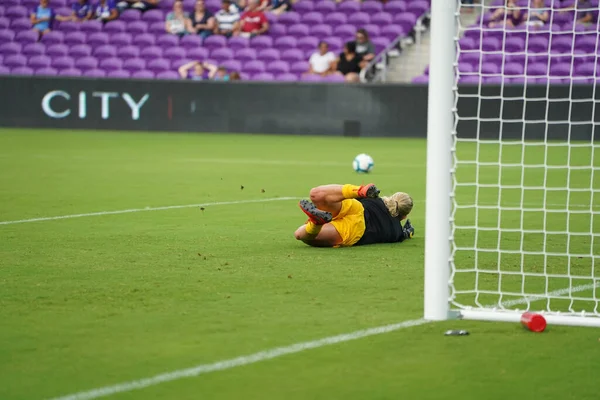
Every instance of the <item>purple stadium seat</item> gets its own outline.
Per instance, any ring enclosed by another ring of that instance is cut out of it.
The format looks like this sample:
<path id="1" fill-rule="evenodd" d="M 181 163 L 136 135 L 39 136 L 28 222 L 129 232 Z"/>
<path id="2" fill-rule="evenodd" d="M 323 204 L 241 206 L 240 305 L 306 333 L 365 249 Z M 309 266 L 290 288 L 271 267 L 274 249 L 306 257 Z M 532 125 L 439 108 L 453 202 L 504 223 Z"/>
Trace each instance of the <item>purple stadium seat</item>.
<path id="1" fill-rule="evenodd" d="M 260 49 L 269 48 L 273 46 L 273 39 L 269 37 L 265 36 L 258 36 L 253 38 L 252 38 L 250 42 L 250 46 L 251 48 Z"/>
<path id="2" fill-rule="evenodd" d="M 250 44 L 250 40 L 248 38 L 236 37 L 232 37 L 228 39 L 227 46 L 233 50 L 236 50 L 244 48 L 248 48 Z"/>
<path id="3" fill-rule="evenodd" d="M 283 61 L 273 61 L 269 63 L 266 66 L 267 71 L 276 74 L 286 73 L 289 72 L 289 65 L 287 62 Z"/>
<path id="4" fill-rule="evenodd" d="M 576 67 L 575 71 L 575 75 L 580 76 L 584 76 L 591 77 L 600 75 L 600 67 L 599 65 L 598 67 L 596 63 L 586 63 L 580 65 Z"/>
<path id="5" fill-rule="evenodd" d="M 156 36 L 152 34 L 147 33 L 145 34 L 140 34 L 135 37 L 133 42 L 132 43 L 140 47 L 148 47 L 155 46 Z"/>
<path id="6" fill-rule="evenodd" d="M 295 24 L 300 23 L 301 19 L 301 15 L 297 13 L 298 12 L 290 11 L 279 16 L 278 20 L 276 21 L 280 24 L 285 25 L 287 26 Z"/>
<path id="7" fill-rule="evenodd" d="M 458 72 L 462 74 L 470 73 L 474 72 L 474 68 L 475 69 L 473 65 L 466 63 L 459 63 L 458 66 Z M 429 75 L 429 65 L 424 72 L 424 75 Z"/>
<path id="8" fill-rule="evenodd" d="M 16 33 L 16 34 L 14 41 L 23 45 L 34 43 L 38 41 L 39 37 L 38 33 L 31 30 L 27 30 L 25 31 L 21 31 Z"/>
<path id="9" fill-rule="evenodd" d="M 147 22 L 143 21 L 133 21 L 128 23 L 126 27 L 126 31 L 134 35 L 147 32 L 148 28 L 148 26 Z"/>
<path id="10" fill-rule="evenodd" d="M 306 37 L 300 38 L 297 42 L 297 48 L 298 48 L 304 51 L 313 50 L 315 50 L 318 46 L 319 40 L 318 38 L 309 36 L 310 37 Z"/>
<path id="11" fill-rule="evenodd" d="M 200 47 L 196 48 L 188 48 L 186 51 L 186 57 L 195 60 L 203 61 L 207 58 L 209 53 L 207 49 Z"/>
<path id="12" fill-rule="evenodd" d="M 186 58 L 186 51 L 182 48 L 176 47 L 172 47 L 164 50 L 163 55 L 163 57 L 172 61 L 174 60 L 178 60 Z"/>
<path id="13" fill-rule="evenodd" d="M 555 65 L 551 65 L 550 70 L 550 75 L 554 77 L 559 77 L 563 78 L 571 76 L 571 65 L 566 63 L 563 63 Z"/>
<path id="14" fill-rule="evenodd" d="M 348 2 L 343 2 L 338 5 L 337 10 L 339 12 L 341 12 L 349 16 L 349 17 L 356 13 L 360 12 L 360 4 L 359 2 L 351 1 L 346 1 Z"/>
<path id="15" fill-rule="evenodd" d="M 173 4 L 175 0 L 161 0 L 159 4 L 159 8 L 162 10 L 166 10 L 171 11 L 173 7 Z"/>
<path id="16" fill-rule="evenodd" d="M 513 38 L 507 39 L 504 44 L 504 48 L 506 52 L 519 52 L 524 51 L 525 47 L 525 41 L 523 38 L 515 37 Z"/>
<path id="17" fill-rule="evenodd" d="M 110 38 L 108 34 L 104 32 L 96 32 L 88 35 L 87 43 L 92 46 L 97 46 L 109 44 L 109 40 Z"/>
<path id="18" fill-rule="evenodd" d="M 10 25 L 10 21 L 9 18 L 5 17 L 0 17 L 0 29 L 8 29 Z"/>
<path id="19" fill-rule="evenodd" d="M 106 23 L 104 27 L 103 31 L 109 33 L 118 33 L 125 32 L 126 30 L 126 23 L 123 21 L 118 20 L 114 20 Z"/>
<path id="20" fill-rule="evenodd" d="M 545 75 L 548 73 L 548 65 L 546 64 L 538 63 L 528 64 L 526 73 L 528 77 L 529 76 L 537 77 Z"/>
<path id="21" fill-rule="evenodd" d="M 282 37 L 276 38 L 274 42 L 274 47 L 280 50 L 285 50 L 291 48 L 295 48 L 297 44 L 297 39 L 291 36 L 284 36 Z"/>
<path id="22" fill-rule="evenodd" d="M 345 14 L 338 12 L 333 12 L 333 13 L 326 15 L 325 16 L 325 23 L 333 27 L 334 28 L 337 26 L 347 24 L 347 17 Z"/>
<path id="23" fill-rule="evenodd" d="M 73 58 L 72 57 L 64 56 L 65 57 L 60 57 L 52 59 L 51 64 L 52 67 L 57 69 L 60 70 L 73 68 L 75 63 Z"/>
<path id="24" fill-rule="evenodd" d="M 14 38 L 16 33 L 10 30 L 0 30 L 0 44 L 5 44 L 3 43 L 11 42 Z"/>
<path id="25" fill-rule="evenodd" d="M 134 72 L 131 76 L 131 78 L 138 79 L 154 79 L 155 75 L 155 72 L 147 70 L 142 70 L 144 71 L 138 71 Z M 160 71 L 159 73 L 162 72 L 166 72 L 164 71 Z"/>
<path id="26" fill-rule="evenodd" d="M 73 46 L 79 44 L 85 44 L 87 41 L 86 34 L 82 32 L 78 32 L 77 31 L 73 32 L 68 32 L 65 36 L 64 40 L 64 44 L 68 45 L 69 46 Z"/>
<path id="27" fill-rule="evenodd" d="M 504 69 L 503 74 L 511 77 L 519 76 L 524 74 L 524 65 L 517 63 L 508 63 L 504 64 Z"/>
<path id="28" fill-rule="evenodd" d="M 28 61 L 27 66 L 32 67 L 30 68 L 36 69 L 45 67 L 49 67 L 51 63 L 51 58 L 45 55 L 40 55 L 36 56 L 32 56 Z"/>
<path id="29" fill-rule="evenodd" d="M 23 66 L 19 66 L 11 69 L 11 75 L 26 76 L 30 76 L 34 74 L 34 72 L 31 68 Z"/>
<path id="30" fill-rule="evenodd" d="M 298 37 L 307 36 L 309 33 L 309 29 L 308 25 L 302 24 L 295 24 L 289 26 L 287 31 L 288 35 Z"/>
<path id="31" fill-rule="evenodd" d="M 78 22 L 68 21 L 65 21 L 61 22 L 55 22 L 55 30 L 58 30 L 66 33 L 79 31 L 81 27 L 83 24 Z"/>
<path id="32" fill-rule="evenodd" d="M 299 74 L 309 71 L 309 66 L 308 62 L 304 61 L 299 61 L 291 64 L 290 68 L 290 72 L 292 73 Z"/>
<path id="33" fill-rule="evenodd" d="M 318 75 L 312 74 L 301 75 L 300 81 L 307 82 L 324 82 L 325 80 L 324 78 Z"/>
<path id="34" fill-rule="evenodd" d="M 340 52 L 343 47 L 344 43 L 344 41 L 339 38 L 334 36 L 330 36 L 323 39 L 323 41 L 324 41 L 328 44 L 330 51 L 336 53 Z"/>
<path id="35" fill-rule="evenodd" d="M 89 69 L 91 70 L 83 71 L 82 72 L 82 76 L 86 77 L 97 78 L 102 78 L 106 76 L 106 72 L 102 70 L 98 69 Z"/>
<path id="36" fill-rule="evenodd" d="M 136 71 L 143 70 L 146 68 L 146 62 L 144 59 L 138 58 L 132 58 L 124 61 L 123 65 L 123 69 L 132 72 Z"/>
<path id="37" fill-rule="evenodd" d="M 179 44 L 179 37 L 175 35 L 165 33 L 158 36 L 157 35 L 156 41 L 156 45 L 163 48 L 164 49 L 173 47 L 177 47 Z"/>
<path id="38" fill-rule="evenodd" d="M 110 78 L 123 79 L 127 79 L 131 77 L 130 73 L 128 71 L 122 70 L 114 70 L 110 71 L 107 71 L 107 77 Z"/>
<path id="39" fill-rule="evenodd" d="M 549 44 L 547 39 L 542 37 L 534 37 L 529 40 L 527 44 L 527 48 L 528 52 L 539 53 L 543 53 L 548 51 L 548 46 Z"/>
<path id="40" fill-rule="evenodd" d="M 26 7 L 22 6 L 8 6 L 5 10 L 4 15 L 12 19 L 27 17 L 28 11 Z"/>
<path id="41" fill-rule="evenodd" d="M 393 40 L 398 37 L 401 36 L 405 36 L 405 32 L 401 26 L 393 25 L 388 25 L 383 27 L 381 31 L 381 35 L 391 40 Z"/>
<path id="42" fill-rule="evenodd" d="M 99 68 L 104 70 L 109 71 L 121 70 L 123 65 L 123 61 L 118 58 L 114 57 L 115 58 L 108 58 L 101 60 L 99 64 Z"/>
<path id="43" fill-rule="evenodd" d="M 376 14 L 383 11 L 383 4 L 377 1 L 367 1 L 361 4 L 361 11 L 367 13 L 371 15 Z"/>
<path id="44" fill-rule="evenodd" d="M 5 14 L 5 7 L 4 5 L 0 5 L 0 16 L 4 16 Z"/>
<path id="45" fill-rule="evenodd" d="M 416 24 L 417 18 L 415 15 L 408 13 L 399 13 L 401 14 L 396 14 L 394 17 L 394 23 L 398 24 L 403 28 L 405 32 L 411 32 Z"/>
<path id="46" fill-rule="evenodd" d="M 381 30 L 380 26 L 371 23 L 371 24 L 364 25 L 363 27 L 368 33 L 370 37 L 374 37 L 382 35 L 381 34 Z M 400 29 L 402 28 L 394 25 L 390 25 Z"/>
<path id="47" fill-rule="evenodd" d="M 165 33 L 165 24 L 164 20 L 159 22 L 151 22 L 148 27 L 148 32 L 156 35 L 159 34 Z"/>
<path id="48" fill-rule="evenodd" d="M 350 15 L 349 14 L 348 20 L 348 24 L 351 24 L 359 27 L 363 27 L 362 26 L 370 23 L 370 18 L 369 14 L 361 12 L 357 12 Z M 341 4 L 357 4 L 359 3 L 346 2 L 344 3 Z"/>
<path id="49" fill-rule="evenodd" d="M 39 43 L 30 43 L 25 45 L 24 45 L 22 49 L 22 54 L 29 56 L 40 55 L 45 54 L 46 50 L 46 48 L 43 44 Z"/>
<path id="50" fill-rule="evenodd" d="M 384 10 L 393 14 L 398 14 L 402 13 L 406 11 L 407 7 L 405 2 L 401 0 L 400 1 L 396 0 L 392 0 L 384 4 L 383 7 Z"/>
<path id="51" fill-rule="evenodd" d="M 147 62 L 147 69 L 156 73 L 168 70 L 170 69 L 170 64 L 168 60 L 162 59 L 154 59 Z"/>
<path id="52" fill-rule="evenodd" d="M 389 38 L 385 37 L 378 37 L 372 39 L 372 43 L 374 44 L 376 49 L 376 53 L 382 52 L 384 50 L 391 44 L 391 40 Z"/>
<path id="53" fill-rule="evenodd" d="M 552 39 L 550 45 L 551 50 L 557 52 L 565 53 L 567 52 L 571 52 L 573 47 L 573 39 L 571 35 L 568 35 L 571 37 L 560 37 L 555 39 L 554 36 Z"/>
<path id="54" fill-rule="evenodd" d="M 265 66 L 264 62 L 258 60 L 254 60 L 248 62 L 243 65 L 243 69 L 245 73 L 254 74 L 266 71 L 265 70 Z"/>
<path id="55" fill-rule="evenodd" d="M 279 60 L 280 59 L 280 55 L 279 50 L 271 48 L 267 49 L 263 49 L 259 51 L 258 52 L 257 57 L 258 59 L 263 61 L 266 63 Z"/>
<path id="56" fill-rule="evenodd" d="M 57 57 L 66 56 L 69 52 L 69 47 L 63 44 L 55 44 L 46 47 L 46 51 L 45 53 L 49 56 L 53 57 Z"/>
<path id="57" fill-rule="evenodd" d="M 273 74 L 272 73 L 264 72 L 260 72 L 253 75 L 252 78 L 253 81 L 272 81 L 275 79 Z"/>
<path id="58" fill-rule="evenodd" d="M 82 44 L 84 45 L 78 45 L 74 46 L 69 49 L 68 50 L 69 55 L 76 58 L 79 57 L 83 57 L 90 56 L 92 53 L 92 47 L 86 44 Z M 56 47 L 57 51 L 61 51 L 60 50 L 61 47 Z M 49 53 L 50 51 L 50 47 L 47 52 Z M 67 48 L 66 44 L 64 47 Z M 62 46 L 60 45 L 55 45 L 58 46 Z"/>
<path id="59" fill-rule="evenodd" d="M 75 67 L 84 71 L 98 68 L 98 61 L 96 58 L 89 56 L 76 59 L 78 58 L 75 59 Z"/>
<path id="60" fill-rule="evenodd" d="M 382 25 L 392 24 L 393 19 L 392 15 L 386 12 L 382 12 L 371 15 L 371 23 L 375 24 Z"/>
<path id="61" fill-rule="evenodd" d="M 287 27 L 283 25 L 279 24 L 273 24 L 272 26 L 271 24 L 267 33 L 269 37 L 276 38 L 281 36 L 285 36 L 287 32 Z"/>
<path id="62" fill-rule="evenodd" d="M 64 39 L 64 32 L 52 31 L 42 36 L 41 41 L 43 43 L 48 46 L 54 44 L 63 43 Z"/>
<path id="63" fill-rule="evenodd" d="M 39 76 L 55 76 L 58 74 L 58 70 L 55 69 L 50 67 L 42 67 L 44 68 L 35 69 L 34 74 L 34 75 Z"/>
<path id="64" fill-rule="evenodd" d="M 481 66 L 481 73 L 485 75 L 489 75 L 498 74 L 500 69 L 498 65 L 493 63 L 482 63 Z"/>
<path id="65" fill-rule="evenodd" d="M 69 68 L 60 70 L 59 71 L 58 75 L 60 76 L 71 77 L 78 77 L 82 76 L 82 71 L 78 69 L 74 68 Z"/>
<path id="66" fill-rule="evenodd" d="M 296 75 L 291 73 L 281 73 L 283 74 L 279 74 L 274 78 L 278 81 L 285 82 L 294 82 L 298 80 L 298 79 Z"/>
<path id="67" fill-rule="evenodd" d="M 0 75 L 9 75 L 10 73 L 10 68 L 6 67 L 7 66 L 0 65 Z"/>
<path id="68" fill-rule="evenodd" d="M 183 65 L 192 61 L 196 61 L 195 60 L 191 60 L 188 58 L 183 58 L 185 59 L 180 59 L 171 61 L 171 69 L 173 70 L 177 70 Z"/>
<path id="69" fill-rule="evenodd" d="M 80 31 L 88 33 L 88 34 L 93 33 L 101 32 L 103 27 L 102 23 L 100 21 L 96 20 L 90 20 L 82 23 L 81 22 Z"/>
<path id="70" fill-rule="evenodd" d="M 333 34 L 333 30 L 331 26 L 324 24 L 318 24 L 310 27 L 310 35 L 319 37 L 323 37 L 330 36 Z"/>
<path id="71" fill-rule="evenodd" d="M 29 19 L 27 18 L 17 18 L 19 19 L 15 19 L 11 20 L 10 27 L 13 31 L 31 30 L 31 23 Z"/>
<path id="72" fill-rule="evenodd" d="M 23 46 L 20 44 L 12 42 L 8 42 L 10 43 L 6 43 L 0 44 L 0 54 L 7 56 L 7 55 L 20 54 Z"/>
<path id="73" fill-rule="evenodd" d="M 117 53 L 118 57 L 124 60 L 126 60 L 131 58 L 135 58 L 139 56 L 139 48 L 135 46 L 125 46 L 121 47 L 117 47 Z"/>
<path id="74" fill-rule="evenodd" d="M 202 40 L 199 36 L 195 35 L 187 35 L 180 39 L 180 46 L 181 46 L 185 48 L 194 48 L 202 46 Z"/>
<path id="75" fill-rule="evenodd" d="M 117 34 L 111 35 L 111 44 L 115 45 L 116 46 L 127 46 L 131 44 L 132 42 L 132 38 L 131 34 L 127 33 L 119 33 Z"/>
<path id="76" fill-rule="evenodd" d="M 339 37 L 343 37 L 347 39 L 349 38 L 353 38 L 356 32 L 356 28 L 352 25 L 346 24 L 342 24 L 344 25 L 339 25 L 334 27 L 334 34 Z"/>
<path id="77" fill-rule="evenodd" d="M 245 49 L 240 49 L 235 51 L 235 59 L 241 61 L 248 61 L 255 60 L 257 57 L 257 52 L 255 49 L 247 48 L 243 48 Z"/>
<path id="78" fill-rule="evenodd" d="M 240 61 L 236 60 L 227 60 L 222 63 L 221 66 L 225 68 L 229 71 L 240 71 L 242 63 Z"/>
<path id="79" fill-rule="evenodd" d="M 314 9 L 314 3 L 307 1 L 300 1 L 293 5 L 295 6 L 294 7 L 295 11 L 301 14 L 305 14 L 313 11 Z"/>
<path id="80" fill-rule="evenodd" d="M 217 35 L 213 35 L 208 37 L 203 41 L 203 47 L 207 48 L 207 49 L 211 50 L 219 48 L 226 47 L 227 43 L 227 39 L 223 36 Z"/>
<path id="81" fill-rule="evenodd" d="M 170 80 L 176 80 L 180 79 L 180 78 L 179 74 L 173 71 L 164 71 L 157 74 L 156 74 L 155 78 L 157 79 Z"/>
<path id="82" fill-rule="evenodd" d="M 322 24 L 324 20 L 324 15 L 318 12 L 310 12 L 305 14 L 302 17 L 302 23 L 309 25 L 313 25 Z"/>
<path id="83" fill-rule="evenodd" d="M 501 76 L 491 76 L 489 77 L 484 77 L 484 82 L 488 84 L 501 84 L 505 81 L 507 80 L 507 79 Z"/>
<path id="84" fill-rule="evenodd" d="M 133 9 L 126 9 L 120 14 L 119 19 L 123 21 L 137 21 L 141 19 L 141 13 L 139 10 Z M 129 23 L 128 26 L 129 28 Z"/>
<path id="85" fill-rule="evenodd" d="M 226 60 L 233 59 L 233 50 L 232 50 L 228 48 L 224 47 L 222 48 L 214 48 L 210 53 L 210 58 L 215 60 L 219 63 Z"/>
<path id="86" fill-rule="evenodd" d="M 333 74 L 326 76 L 324 80 L 328 82 L 345 82 L 345 77 L 341 75 L 337 74 Z"/>
<path id="87" fill-rule="evenodd" d="M 420 16 L 430 9 L 430 5 L 428 1 L 424 0 L 414 0 L 410 2 L 408 2 L 406 11 L 413 14 L 417 16 Z"/>
<path id="88" fill-rule="evenodd" d="M 116 57 L 117 53 L 117 47 L 112 45 L 104 45 L 96 47 L 93 51 L 93 56 L 99 59 L 104 59 L 109 58 Z"/>
<path id="89" fill-rule="evenodd" d="M 160 47 L 156 46 L 148 46 L 150 47 L 145 47 L 141 49 L 140 54 L 140 58 L 142 58 L 146 60 L 158 59 L 162 57 L 163 51 L 164 50 Z"/>
<path id="90" fill-rule="evenodd" d="M 326 1 L 320 1 L 315 3 L 314 10 L 322 13 L 326 15 L 330 13 L 335 12 L 336 8 L 335 4 L 334 2 Z"/>
<path id="91" fill-rule="evenodd" d="M 288 50 L 284 50 L 281 54 L 281 60 L 291 63 L 293 62 L 300 61 L 304 60 L 304 54 L 302 50 L 296 49 L 286 49 Z"/>
<path id="92" fill-rule="evenodd" d="M 3 63 L 5 66 L 13 68 L 26 66 L 27 62 L 27 58 L 24 56 L 20 54 L 12 54 L 10 55 L 4 55 L 4 58 Z"/>
<path id="93" fill-rule="evenodd" d="M 142 20 L 149 22 L 149 23 L 154 22 L 164 22 L 165 20 L 165 16 L 161 10 L 148 10 L 142 14 Z"/>

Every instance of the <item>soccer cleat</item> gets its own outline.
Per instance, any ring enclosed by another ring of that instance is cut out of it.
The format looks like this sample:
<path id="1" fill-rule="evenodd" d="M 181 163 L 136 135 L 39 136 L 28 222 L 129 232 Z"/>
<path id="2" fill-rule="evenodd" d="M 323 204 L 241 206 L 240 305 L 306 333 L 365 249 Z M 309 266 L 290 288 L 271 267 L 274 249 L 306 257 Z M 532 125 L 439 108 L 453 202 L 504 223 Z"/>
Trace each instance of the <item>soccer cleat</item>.
<path id="1" fill-rule="evenodd" d="M 328 212 L 319 209 L 311 202 L 307 200 L 302 200 L 299 202 L 299 206 L 301 209 L 309 218 L 315 225 L 323 225 L 332 221 L 332 214 Z"/>
<path id="2" fill-rule="evenodd" d="M 410 222 L 411 221 L 407 219 L 402 230 L 403 230 L 406 239 L 407 238 L 408 239 L 413 238 L 415 230 L 414 229 L 414 228 Z"/>
<path id="3" fill-rule="evenodd" d="M 375 185 L 371 183 L 372 184 L 361 185 L 357 193 L 357 194 L 359 198 L 376 198 L 378 197 L 380 192 Z"/>

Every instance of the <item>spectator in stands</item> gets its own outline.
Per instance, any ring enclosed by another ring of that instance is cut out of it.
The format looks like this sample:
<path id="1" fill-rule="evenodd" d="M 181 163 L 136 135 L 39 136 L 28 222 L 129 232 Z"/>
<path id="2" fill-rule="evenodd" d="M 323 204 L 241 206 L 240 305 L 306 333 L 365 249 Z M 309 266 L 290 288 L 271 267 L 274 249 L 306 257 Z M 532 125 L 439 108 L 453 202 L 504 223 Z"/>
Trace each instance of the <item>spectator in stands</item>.
<path id="1" fill-rule="evenodd" d="M 206 80 L 227 81 L 230 79 L 229 75 L 224 67 L 217 67 L 216 65 L 204 62 L 196 61 L 192 61 L 181 66 L 178 70 L 179 74 L 182 79 L 201 80 Z"/>
<path id="2" fill-rule="evenodd" d="M 238 8 L 228 0 L 223 0 L 222 4 L 222 8 L 215 14 L 215 18 L 217 22 L 214 33 L 216 34 L 228 36 L 228 37 L 232 35 L 235 30 L 240 29 L 238 28 L 240 16 Z"/>
<path id="3" fill-rule="evenodd" d="M 594 7 L 594 6 L 590 0 L 578 0 L 576 4 L 564 9 L 565 11 L 569 11 L 574 9 L 577 10 L 576 17 L 577 23 L 584 24 L 589 24 L 595 21 L 595 12 L 597 17 L 598 10 L 598 6 Z"/>
<path id="4" fill-rule="evenodd" d="M 272 0 L 258 0 L 257 10 L 264 11 L 266 10 L 269 5 L 270 5 Z M 239 9 L 243 10 L 247 10 L 248 4 L 249 4 L 248 0 L 237 0 L 237 5 Z"/>
<path id="5" fill-rule="evenodd" d="M 339 56 L 332 64 L 331 68 L 339 74 L 343 75 L 346 79 L 347 82 L 359 82 L 359 74 L 361 70 L 360 65 L 362 61 L 362 57 L 356 53 L 356 43 L 352 41 L 346 43 L 343 52 Z"/>
<path id="6" fill-rule="evenodd" d="M 516 4 L 516 0 L 505 0 L 505 5 L 499 7 L 492 13 L 491 18 L 489 23 L 489 27 L 494 27 L 501 26 L 514 27 L 518 25 L 522 22 L 522 17 L 521 10 Z"/>
<path id="7" fill-rule="evenodd" d="M 252 37 L 263 34 L 269 29 L 269 23 L 263 11 L 259 10 L 259 0 L 249 0 L 247 11 L 242 14 L 239 27 L 235 34 L 245 37 Z"/>
<path id="8" fill-rule="evenodd" d="M 361 68 L 364 68 L 369 62 L 375 58 L 376 50 L 374 44 L 370 40 L 367 31 L 364 29 L 360 29 L 357 31 L 355 45 L 356 49 L 356 53 L 362 58 Z"/>
<path id="9" fill-rule="evenodd" d="M 98 4 L 94 7 L 93 14 L 94 18 L 103 22 L 111 21 L 117 19 L 119 14 L 115 4 L 113 0 L 99 0 Z"/>
<path id="10" fill-rule="evenodd" d="M 143 11 L 150 9 L 156 8 L 160 0 L 121 0 L 117 5 L 119 10 L 122 11 L 126 9 L 131 8 L 137 9 Z"/>
<path id="11" fill-rule="evenodd" d="M 291 0 L 272 0 L 270 5 L 266 6 L 266 11 L 269 11 L 276 15 L 280 15 L 285 12 L 287 11 L 291 11 L 292 9 L 292 5 Z"/>
<path id="12" fill-rule="evenodd" d="M 37 31 L 41 36 L 50 31 L 55 17 L 55 14 L 53 10 L 49 5 L 49 0 L 40 0 L 40 3 L 33 11 L 30 16 L 31 23 L 33 26 L 33 30 Z"/>
<path id="13" fill-rule="evenodd" d="M 534 0 L 528 13 L 525 14 L 523 18 L 525 24 L 532 26 L 539 27 L 544 26 L 548 22 L 549 18 L 549 11 L 544 9 L 544 0 Z"/>
<path id="14" fill-rule="evenodd" d="M 204 0 L 197 0 L 195 4 L 194 12 L 190 16 L 190 17 L 186 22 L 186 28 L 189 33 L 196 34 L 200 35 L 202 38 L 206 38 L 212 34 L 216 27 L 216 22 L 214 17 L 212 13 L 206 9 L 205 5 Z"/>
<path id="15" fill-rule="evenodd" d="M 72 10 L 72 14 L 70 16 L 64 17 L 63 16 L 61 20 L 77 22 L 82 22 L 91 18 L 93 9 L 92 5 L 89 2 L 89 0 L 77 0 L 71 5 Z"/>
<path id="16" fill-rule="evenodd" d="M 166 17 L 165 28 L 167 32 L 173 34 L 181 36 L 185 35 L 186 31 L 186 27 L 189 23 L 189 17 L 188 13 L 184 12 L 183 7 L 183 0 L 176 0 L 173 5 L 173 11 L 169 13 Z"/>
<path id="17" fill-rule="evenodd" d="M 241 77 L 239 73 L 240 72 L 234 71 L 229 74 L 229 81 L 240 81 L 241 79 Z"/>
<path id="18" fill-rule="evenodd" d="M 332 65 L 333 62 L 336 61 L 336 57 L 333 52 L 329 51 L 328 44 L 322 40 L 319 44 L 318 51 L 312 54 L 309 60 L 309 69 L 308 74 L 314 74 L 322 76 L 325 76 L 333 72 Z"/>

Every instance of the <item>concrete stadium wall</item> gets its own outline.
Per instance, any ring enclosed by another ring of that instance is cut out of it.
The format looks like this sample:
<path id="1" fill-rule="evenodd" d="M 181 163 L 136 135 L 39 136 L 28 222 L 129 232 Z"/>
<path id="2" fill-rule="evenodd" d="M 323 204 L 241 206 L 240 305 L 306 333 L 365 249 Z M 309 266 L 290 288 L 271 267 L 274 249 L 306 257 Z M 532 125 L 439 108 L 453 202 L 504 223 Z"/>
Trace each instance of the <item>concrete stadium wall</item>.
<path id="1" fill-rule="evenodd" d="M 55 79 L 23 77 L 0 77 L 0 126 L 78 129 L 104 129 L 117 130 L 284 134 L 377 137 L 425 137 L 427 117 L 427 86 L 413 85 L 363 85 L 242 82 L 238 83 L 145 81 L 135 80 Z M 525 131 L 526 139 L 563 139 L 567 138 L 589 140 L 598 130 L 600 115 L 594 110 L 600 94 L 590 86 L 554 86 L 548 89 L 544 86 L 513 86 L 509 87 L 489 86 L 481 88 L 482 97 L 468 97 L 478 93 L 479 88 L 474 85 L 460 88 L 461 97 L 458 104 L 460 119 L 458 130 L 460 137 L 477 137 L 495 140 L 501 131 L 504 139 L 519 139 Z M 583 100 L 575 103 L 564 101 L 569 97 Z M 515 121 L 500 123 L 499 116 Z M 523 101 L 525 90 L 528 102 Z M 475 119 L 478 114 L 484 119 Z M 578 122 L 574 126 L 569 120 Z"/>

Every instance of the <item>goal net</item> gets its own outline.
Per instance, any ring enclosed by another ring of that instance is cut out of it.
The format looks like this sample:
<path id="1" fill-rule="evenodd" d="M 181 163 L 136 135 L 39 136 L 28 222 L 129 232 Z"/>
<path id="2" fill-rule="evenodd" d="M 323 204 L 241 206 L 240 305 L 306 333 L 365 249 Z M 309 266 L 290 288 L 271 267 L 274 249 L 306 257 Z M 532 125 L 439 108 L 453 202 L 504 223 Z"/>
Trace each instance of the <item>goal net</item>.
<path id="1" fill-rule="evenodd" d="M 448 256 L 446 260 L 449 307 L 463 318 L 516 321 L 525 310 L 542 312 L 550 323 L 600 326 L 600 127 L 600 104 L 600 63 L 600 40 L 598 26 L 598 1 L 528 0 L 481 2 L 482 16 L 475 25 L 462 25 L 460 14 L 469 5 L 443 0 L 447 5 L 436 5 L 440 11 L 452 3 L 452 20 L 441 16 L 437 34 L 452 27 L 453 71 L 449 75 L 453 82 L 447 83 L 439 65 L 434 66 L 432 58 L 430 96 L 445 85 L 451 86 L 450 142 L 447 146 L 450 184 L 444 198 L 449 199 Z M 432 47 L 435 43 L 436 3 L 432 13 Z M 430 98 L 430 124 L 434 114 L 443 112 L 441 105 L 433 106 Z M 428 191 L 434 186 L 428 172 Z M 428 192 L 428 220 L 432 201 Z M 430 141 L 437 135 L 430 126 Z M 433 225 L 427 221 L 427 235 Z M 428 253 L 434 244 L 428 240 Z"/>

